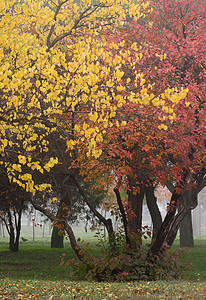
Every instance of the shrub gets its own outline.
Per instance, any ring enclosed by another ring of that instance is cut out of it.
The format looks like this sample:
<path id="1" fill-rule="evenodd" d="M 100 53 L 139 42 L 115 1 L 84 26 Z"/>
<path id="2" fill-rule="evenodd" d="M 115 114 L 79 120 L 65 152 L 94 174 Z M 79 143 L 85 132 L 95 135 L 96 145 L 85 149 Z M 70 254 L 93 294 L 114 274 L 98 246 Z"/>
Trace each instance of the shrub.
<path id="1" fill-rule="evenodd" d="M 181 249 L 174 251 L 171 250 L 166 247 L 162 251 L 160 255 L 155 257 L 150 257 L 147 255 L 149 247 L 144 242 L 136 241 L 135 237 L 131 237 L 132 243 L 132 248 L 128 246 L 125 242 L 123 231 L 119 230 L 116 234 L 115 240 L 112 246 L 104 239 L 103 239 L 101 234 L 98 235 L 102 245 L 102 252 L 100 255 L 96 256 L 89 254 L 89 249 L 85 249 L 85 260 L 76 262 L 72 260 L 67 261 L 65 264 L 70 266 L 72 269 L 71 275 L 72 279 L 78 279 L 102 281 L 122 281 L 145 280 L 173 279 L 182 277 L 182 270 L 188 265 L 180 262 L 180 258 L 185 250 Z M 144 232 L 141 237 L 146 237 Z M 65 258 L 62 257 L 62 264 Z"/>

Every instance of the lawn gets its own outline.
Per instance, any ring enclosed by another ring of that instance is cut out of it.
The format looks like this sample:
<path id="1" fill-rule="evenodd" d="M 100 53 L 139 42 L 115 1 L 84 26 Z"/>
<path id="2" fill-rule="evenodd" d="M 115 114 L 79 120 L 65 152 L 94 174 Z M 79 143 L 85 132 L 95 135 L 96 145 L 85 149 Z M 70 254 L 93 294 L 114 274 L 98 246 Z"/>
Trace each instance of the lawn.
<path id="1" fill-rule="evenodd" d="M 190 259 L 193 264 L 192 269 L 185 272 L 185 276 L 184 280 L 165 282 L 167 281 L 145 282 L 110 283 L 85 282 L 71 281 L 69 277 L 70 271 L 69 267 L 60 266 L 60 255 L 65 252 L 67 258 L 72 258 L 74 255 L 67 241 L 64 249 L 50 249 L 50 242 L 48 238 L 41 238 L 20 244 L 20 252 L 11 254 L 8 250 L 8 241 L 2 238 L 0 240 L 0 299 L 50 299 L 54 300 L 61 299 L 139 299 L 206 299 L 206 240 L 200 240 L 196 241 L 196 245 L 189 253 L 185 255 L 184 259 Z M 98 255 L 98 249 L 92 244 L 93 251 Z"/>

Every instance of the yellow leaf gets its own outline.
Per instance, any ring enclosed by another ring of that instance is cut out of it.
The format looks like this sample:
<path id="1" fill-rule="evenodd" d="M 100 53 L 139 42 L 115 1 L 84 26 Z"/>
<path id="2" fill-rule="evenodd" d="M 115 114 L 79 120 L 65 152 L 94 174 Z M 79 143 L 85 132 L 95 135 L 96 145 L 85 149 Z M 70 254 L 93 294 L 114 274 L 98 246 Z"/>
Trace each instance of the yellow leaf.
<path id="1" fill-rule="evenodd" d="M 24 165 L 24 163 L 25 165 L 27 160 L 25 156 L 19 155 L 18 157 L 19 163 Z"/>
<path id="2" fill-rule="evenodd" d="M 36 87 L 38 88 L 41 84 L 41 83 L 38 79 L 36 82 Z"/>
<path id="3" fill-rule="evenodd" d="M 117 69 L 116 74 L 117 81 L 120 81 L 122 78 L 124 74 L 124 72 L 119 70 L 120 69 Z"/>

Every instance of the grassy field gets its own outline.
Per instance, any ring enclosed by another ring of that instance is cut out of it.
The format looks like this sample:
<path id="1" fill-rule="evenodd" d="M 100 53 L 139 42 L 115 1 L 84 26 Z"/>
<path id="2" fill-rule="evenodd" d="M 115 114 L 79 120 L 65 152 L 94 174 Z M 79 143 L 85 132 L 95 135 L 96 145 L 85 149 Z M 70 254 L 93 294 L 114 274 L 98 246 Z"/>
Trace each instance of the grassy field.
<path id="1" fill-rule="evenodd" d="M 71 281 L 69 277 L 70 271 L 69 267 L 60 266 L 60 257 L 62 253 L 66 253 L 66 258 L 72 258 L 74 255 L 67 240 L 64 249 L 50 249 L 50 242 L 49 238 L 39 238 L 34 241 L 20 242 L 20 252 L 11 254 L 8 250 L 8 240 L 1 238 L 0 241 L 0 299 L 54 299 L 52 300 L 62 299 L 122 299 L 206 299 L 206 241 L 202 240 L 196 241 L 195 246 L 190 253 L 186 254 L 184 259 L 190 259 L 193 265 L 191 271 L 185 271 L 185 276 L 184 280 L 165 282 L 167 281 L 147 282 L 119 283 L 110 283 L 84 282 Z M 92 244 L 93 251 L 98 255 L 98 251 L 94 244 Z"/>

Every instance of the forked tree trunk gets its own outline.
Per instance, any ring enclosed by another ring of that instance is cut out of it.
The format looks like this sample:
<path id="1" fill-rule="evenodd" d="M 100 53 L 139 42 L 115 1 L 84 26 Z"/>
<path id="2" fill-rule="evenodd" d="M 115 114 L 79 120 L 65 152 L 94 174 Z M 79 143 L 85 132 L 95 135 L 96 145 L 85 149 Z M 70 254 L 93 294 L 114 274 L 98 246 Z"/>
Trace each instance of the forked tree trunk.
<path id="1" fill-rule="evenodd" d="M 21 220 L 22 212 L 21 208 L 18 212 L 18 216 L 17 218 L 15 210 L 14 212 L 14 221 L 12 220 L 12 216 L 10 211 L 8 211 L 8 215 L 9 223 L 8 231 L 10 240 L 9 241 L 9 250 L 13 252 L 18 252 L 19 248 L 19 242 L 21 227 Z M 15 230 L 16 232 L 16 237 L 15 234 Z"/>
<path id="2" fill-rule="evenodd" d="M 198 191 L 186 191 L 183 198 L 183 203 L 186 208 L 189 207 L 189 211 L 188 212 L 183 219 L 180 224 L 180 246 L 183 247 L 194 247 L 193 229 L 192 222 L 192 218 L 191 209 L 192 209 L 197 206 L 197 197 Z"/>
<path id="3" fill-rule="evenodd" d="M 169 209 L 158 233 L 156 239 L 153 244 L 148 253 L 149 256 L 158 255 L 164 244 L 168 235 L 168 232 L 170 232 L 170 230 L 176 211 L 178 203 L 178 201 L 181 195 L 178 192 L 176 187 L 171 198 Z"/>
<path id="4" fill-rule="evenodd" d="M 194 245 L 193 231 L 191 215 L 191 211 L 190 209 L 186 215 L 186 212 L 182 212 L 185 216 L 183 219 L 183 215 L 181 218 L 182 220 L 178 226 L 179 226 L 180 232 L 180 246 L 183 247 L 193 247 Z M 198 187 L 196 194 L 195 192 L 192 196 L 191 191 L 184 191 L 183 195 L 183 199 L 181 201 L 184 205 L 186 208 L 189 204 L 190 207 L 193 202 L 192 206 L 197 205 L 197 200 L 196 196 L 194 197 L 195 194 L 197 195 L 198 193 Z M 168 245 L 172 245 L 173 242 L 177 234 L 178 229 L 176 229 L 175 228 L 175 232 L 171 227 L 171 231 L 167 238 L 167 241 Z M 174 190 L 174 186 L 171 181 L 167 181 L 167 188 L 170 190 L 171 194 Z M 202 187 L 200 185 L 199 189 L 201 190 Z M 177 224 L 176 226 L 173 225 L 173 229 L 175 226 L 177 228 Z M 204 182 L 202 186 L 204 187 Z M 179 214 L 180 212 L 180 207 L 179 209 Z"/>
<path id="5" fill-rule="evenodd" d="M 179 208 L 179 210 L 172 223 L 169 233 L 168 233 L 166 241 L 169 246 L 171 246 L 172 245 L 174 241 L 181 223 L 189 212 L 194 209 L 197 205 L 198 204 L 197 197 L 198 192 L 197 189 L 193 188 L 192 190 L 187 190 L 182 193 L 181 205 Z"/>

